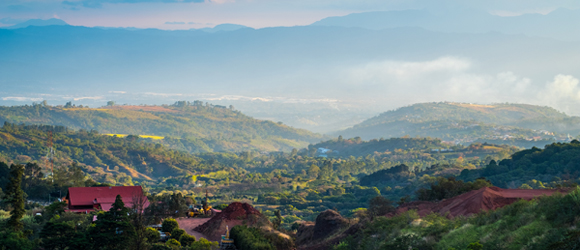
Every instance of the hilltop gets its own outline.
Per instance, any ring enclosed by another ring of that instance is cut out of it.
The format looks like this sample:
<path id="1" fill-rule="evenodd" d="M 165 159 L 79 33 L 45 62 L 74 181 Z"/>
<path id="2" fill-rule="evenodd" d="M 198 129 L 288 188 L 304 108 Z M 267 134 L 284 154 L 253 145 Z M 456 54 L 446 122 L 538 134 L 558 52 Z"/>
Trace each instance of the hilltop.
<path id="1" fill-rule="evenodd" d="M 265 151 L 287 151 L 305 146 L 312 142 L 319 141 L 323 136 L 301 129 L 296 129 L 283 124 L 260 120 L 247 116 L 238 111 L 234 110 L 233 106 L 228 107 L 199 102 L 191 102 L 180 101 L 173 105 L 149 106 L 112 105 L 99 108 L 90 108 L 68 104 L 64 106 L 51 106 L 38 104 L 7 107 L 0 107 L 0 122 L 64 126 L 76 130 L 83 129 L 89 131 L 94 130 L 104 134 L 110 134 L 155 136 L 164 139 L 160 142 L 174 148 L 191 152 L 236 151 L 258 150 Z"/>
<path id="2" fill-rule="evenodd" d="M 549 143 L 553 140 L 567 140 L 567 133 L 574 137 L 580 133 L 579 117 L 571 117 L 552 108 L 523 104 L 504 104 L 482 105 L 462 103 L 438 102 L 440 103 L 422 103 L 404 107 L 383 113 L 350 128 L 336 133 L 347 137 L 354 137 L 359 136 L 364 139 L 387 138 L 408 136 L 433 137 L 457 143 L 467 143 L 476 141 L 508 144 L 520 146 L 542 146 Z M 538 141 L 537 145 L 533 145 L 533 141 Z"/>

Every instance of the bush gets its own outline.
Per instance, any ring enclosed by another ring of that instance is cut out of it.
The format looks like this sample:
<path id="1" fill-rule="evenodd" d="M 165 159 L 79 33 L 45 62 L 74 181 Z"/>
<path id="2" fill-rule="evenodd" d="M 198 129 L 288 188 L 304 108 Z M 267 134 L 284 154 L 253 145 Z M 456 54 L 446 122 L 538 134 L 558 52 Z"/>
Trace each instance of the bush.
<path id="1" fill-rule="evenodd" d="M 148 226 L 145 230 L 145 237 L 147 238 L 147 242 L 150 243 L 155 243 L 159 241 L 160 239 L 160 232 L 157 230 L 153 228 L 149 227 Z"/>
<path id="2" fill-rule="evenodd" d="M 172 248 L 162 243 L 158 243 L 151 245 L 151 246 L 150 250 L 172 250 Z"/>
<path id="3" fill-rule="evenodd" d="M 217 242 L 213 241 L 208 241 L 208 240 L 204 238 L 201 238 L 197 241 L 193 242 L 189 248 L 189 250 L 212 250 L 212 247 L 217 247 L 219 244 Z"/>
<path id="4" fill-rule="evenodd" d="M 164 244 L 170 247 L 172 249 L 180 249 L 181 247 L 181 243 L 175 239 L 171 239 L 169 240 Z"/>
<path id="5" fill-rule="evenodd" d="M 252 250 L 273 250 L 275 249 L 271 243 L 264 237 L 262 232 L 258 229 L 254 228 L 250 228 L 243 226 L 238 225 L 233 227 L 230 233 L 231 237 L 234 241 L 234 245 L 235 245 L 237 249 Z"/>
<path id="6" fill-rule="evenodd" d="M 162 223 L 162 230 L 163 232 L 167 232 L 171 233 L 174 229 L 179 228 L 179 226 L 176 220 L 172 218 L 166 218 Z"/>
<path id="7" fill-rule="evenodd" d="M 180 242 L 182 246 L 189 246 L 195 242 L 196 240 L 197 239 L 193 236 L 188 234 L 183 234 L 179 239 Z"/>
<path id="8" fill-rule="evenodd" d="M 179 240 L 182 235 L 186 234 L 186 231 L 182 229 L 178 228 L 173 229 L 170 233 L 171 233 L 171 238 L 174 239 Z"/>

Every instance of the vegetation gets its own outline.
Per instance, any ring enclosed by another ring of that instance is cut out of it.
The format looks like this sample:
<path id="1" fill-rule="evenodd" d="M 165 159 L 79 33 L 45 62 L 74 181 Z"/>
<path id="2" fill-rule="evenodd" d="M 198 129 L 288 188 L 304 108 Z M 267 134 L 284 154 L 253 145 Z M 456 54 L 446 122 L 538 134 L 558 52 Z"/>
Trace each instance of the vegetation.
<path id="1" fill-rule="evenodd" d="M 484 179 L 478 179 L 472 182 L 464 182 L 460 180 L 456 180 L 455 177 L 450 177 L 446 178 L 442 177 L 438 177 L 435 182 L 431 184 L 429 189 L 425 188 L 422 188 L 417 191 L 417 197 L 419 200 L 430 201 L 436 201 L 451 198 L 456 196 L 473 190 L 477 190 L 486 187 L 490 187 L 493 185 Z"/>
<path id="2" fill-rule="evenodd" d="M 566 195 L 556 195 L 548 197 L 541 197 L 536 200 L 528 201 L 522 200 L 495 211 L 483 212 L 473 217 L 449 219 L 439 215 L 433 214 L 420 218 L 413 210 L 394 217 L 378 217 L 374 220 L 366 223 L 364 229 L 344 240 L 333 248 L 338 249 L 469 249 L 573 249 L 580 246 L 576 227 L 578 226 L 577 214 L 580 208 L 577 198 L 580 193 L 580 188 Z"/>
<path id="3" fill-rule="evenodd" d="M 472 180 L 483 177 L 489 180 L 493 185 L 505 188 L 537 188 L 556 187 L 573 185 L 578 182 L 578 175 L 580 172 L 580 142 L 575 140 L 570 143 L 555 143 L 547 146 L 543 149 L 534 148 L 514 153 L 511 158 L 499 161 L 499 165 L 496 161 L 491 161 L 485 168 L 469 170 L 463 170 L 459 178 L 463 180 Z"/>
<path id="4" fill-rule="evenodd" d="M 231 229 L 230 236 L 234 241 L 234 243 L 237 249 L 262 250 L 275 250 L 274 246 L 270 243 L 268 239 L 264 237 L 262 232 L 256 228 L 250 228 L 243 226 L 237 225 L 239 226 L 235 226 Z"/>
<path id="5" fill-rule="evenodd" d="M 350 137 L 360 136 L 365 139 L 411 136 L 440 138 L 445 141 L 459 142 L 465 144 L 476 142 L 483 142 L 508 144 L 523 147 L 536 146 L 540 147 L 553 142 L 568 139 L 567 135 L 578 136 L 580 133 L 579 118 L 568 116 L 552 108 L 521 104 L 505 104 L 483 105 L 460 103 L 439 102 L 441 103 L 422 103 L 400 108 L 396 110 L 386 112 L 365 121 L 351 128 L 335 133 Z"/>
<path id="6" fill-rule="evenodd" d="M 262 121 L 251 118 L 234 109 L 197 101 L 179 101 L 172 105 L 152 106 L 108 106 L 94 109 L 80 106 L 74 106 L 71 102 L 64 106 L 49 106 L 45 104 L 40 104 L 6 107 L 0 107 L 0 123 L 31 124 L 53 125 L 64 126 L 74 130 L 99 131 L 106 134 L 143 135 L 170 147 L 194 153 L 201 152 L 226 151 L 239 151 L 251 149 L 273 151 L 284 150 L 288 151 L 322 139 L 321 135 L 269 121 Z"/>

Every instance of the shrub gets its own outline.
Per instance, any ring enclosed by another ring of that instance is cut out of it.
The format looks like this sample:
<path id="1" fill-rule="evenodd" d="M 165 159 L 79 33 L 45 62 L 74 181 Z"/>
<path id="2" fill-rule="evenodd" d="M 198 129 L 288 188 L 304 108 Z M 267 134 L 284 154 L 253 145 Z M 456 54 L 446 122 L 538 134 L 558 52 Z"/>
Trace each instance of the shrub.
<path id="1" fill-rule="evenodd" d="M 171 239 L 169 240 L 168 240 L 165 244 L 171 248 L 172 249 L 180 249 L 181 247 L 181 243 L 175 239 Z"/>
<path id="2" fill-rule="evenodd" d="M 155 243 L 159 241 L 160 239 L 160 232 L 157 230 L 153 228 L 149 227 L 148 226 L 145 230 L 145 237 L 147 238 L 147 242 L 151 243 Z"/>
<path id="3" fill-rule="evenodd" d="M 179 239 L 180 242 L 182 246 L 189 246 L 196 241 L 196 238 L 194 236 L 187 234 L 183 234 Z"/>
<path id="4" fill-rule="evenodd" d="M 182 229 L 178 228 L 173 229 L 170 233 L 171 233 L 171 238 L 174 239 L 179 240 L 182 235 L 186 234 L 186 231 Z"/>
<path id="5" fill-rule="evenodd" d="M 176 220 L 172 218 L 168 218 L 164 220 L 162 224 L 162 230 L 163 232 L 167 232 L 171 233 L 174 229 L 179 228 L 179 226 Z"/>
<path id="6" fill-rule="evenodd" d="M 157 244 L 152 244 L 150 250 L 172 250 L 172 248 L 162 243 L 155 243 Z"/>

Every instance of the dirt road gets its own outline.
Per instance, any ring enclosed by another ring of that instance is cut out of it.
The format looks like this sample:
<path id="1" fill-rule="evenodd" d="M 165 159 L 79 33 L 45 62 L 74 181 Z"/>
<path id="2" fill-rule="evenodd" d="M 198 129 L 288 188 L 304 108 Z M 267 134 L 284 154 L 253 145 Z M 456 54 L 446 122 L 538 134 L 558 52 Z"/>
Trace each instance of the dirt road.
<path id="1" fill-rule="evenodd" d="M 211 218 L 178 218 L 177 221 L 178 223 L 180 228 L 183 229 L 189 234 L 196 237 L 196 239 L 205 238 L 207 239 L 207 237 L 201 233 L 193 230 L 196 227 L 203 224 L 209 220 Z"/>

